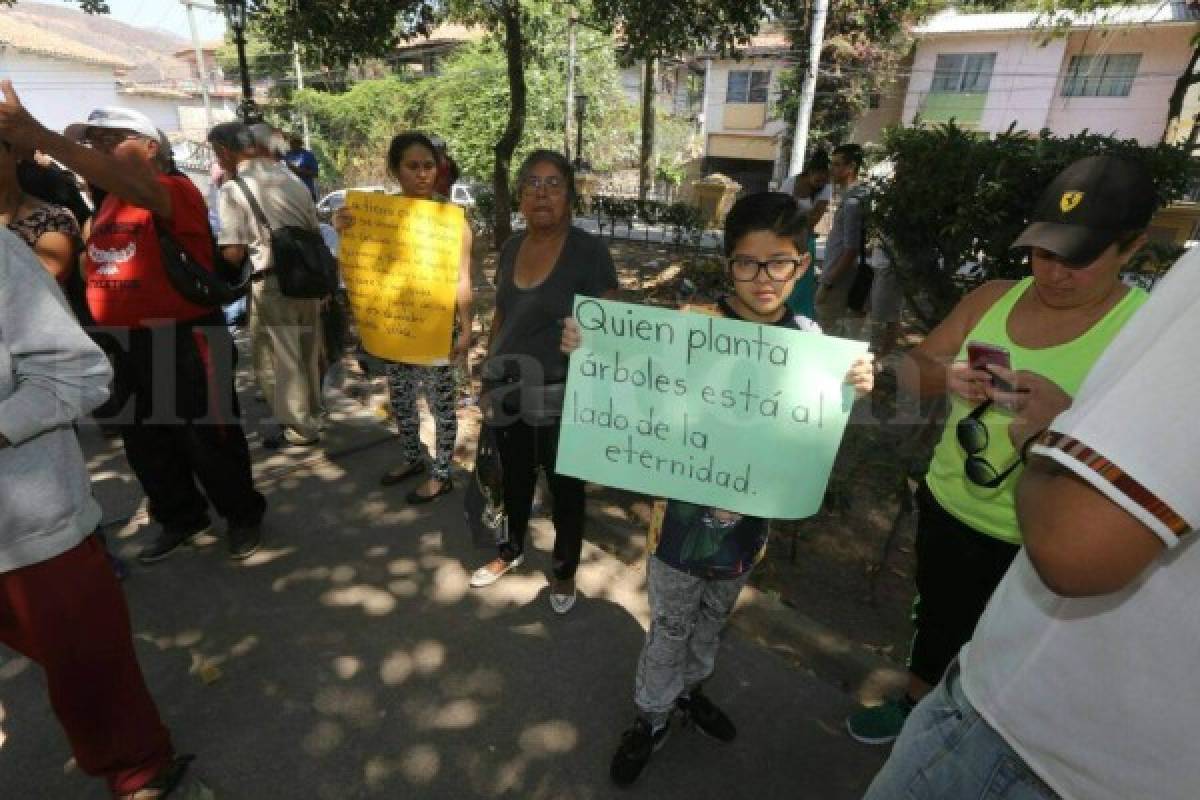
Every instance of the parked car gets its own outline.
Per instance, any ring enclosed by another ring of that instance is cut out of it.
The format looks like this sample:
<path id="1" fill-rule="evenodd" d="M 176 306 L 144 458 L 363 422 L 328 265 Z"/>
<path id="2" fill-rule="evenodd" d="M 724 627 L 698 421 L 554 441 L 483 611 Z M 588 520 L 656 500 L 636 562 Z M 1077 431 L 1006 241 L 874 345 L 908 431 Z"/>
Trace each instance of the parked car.
<path id="1" fill-rule="evenodd" d="M 350 187 L 333 191 L 328 193 L 320 199 L 316 206 L 319 218 L 325 222 L 329 222 L 335 212 L 344 207 L 346 202 L 346 192 L 351 191 L 378 193 L 386 193 L 386 187 L 379 185 L 372 186 Z"/>

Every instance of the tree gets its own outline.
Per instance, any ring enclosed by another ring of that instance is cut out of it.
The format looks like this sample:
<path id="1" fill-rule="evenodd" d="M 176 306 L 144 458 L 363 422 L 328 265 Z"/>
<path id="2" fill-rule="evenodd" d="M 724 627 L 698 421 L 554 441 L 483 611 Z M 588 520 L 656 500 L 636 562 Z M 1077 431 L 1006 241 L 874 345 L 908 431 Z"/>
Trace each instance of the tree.
<path id="1" fill-rule="evenodd" d="M 837 144 L 847 137 L 855 121 L 868 106 L 870 97 L 888 90 L 913 43 L 906 30 L 917 20 L 940 5 L 930 0 L 837 0 L 830 3 L 826 26 L 810 130 L 810 141 Z M 785 75 L 776 114 L 789 121 L 796 118 L 807 69 L 813 10 L 812 0 L 794 0 L 789 16 L 792 54 L 797 66 Z M 793 133 L 789 128 L 785 144 L 789 144 Z"/>
<path id="2" fill-rule="evenodd" d="M 79 5 L 81 10 L 87 13 L 100 14 L 106 14 L 110 13 L 110 9 L 106 0 L 75 0 Z M 16 4 L 17 0 L 0 0 L 0 6 L 6 6 L 10 7 Z"/>
<path id="3" fill-rule="evenodd" d="M 643 65 L 642 136 L 639 164 L 639 203 L 644 203 L 653 172 L 655 72 L 662 59 L 678 57 L 701 49 L 713 49 L 723 54 L 730 53 L 756 33 L 769 13 L 776 9 L 780 0 L 659 0 L 653 3 L 642 0 L 592 0 L 592 20 L 606 31 L 619 31 L 623 55 L 632 63 L 640 61 Z"/>
<path id="4" fill-rule="evenodd" d="M 504 129 L 509 100 L 506 78 L 507 63 L 503 43 L 493 36 L 459 48 L 442 61 L 436 76 L 414 79 L 402 76 L 360 81 L 341 93 L 307 90 L 293 95 L 294 107 L 308 114 L 315 130 L 314 146 L 322 160 L 322 174 L 337 176 L 350 183 L 382 183 L 384 176 L 383 154 L 392 135 L 409 127 L 443 135 L 464 176 L 479 178 L 493 175 L 494 145 Z M 591 30 L 579 32 L 580 78 L 576 87 L 590 97 L 590 117 L 595 121 L 585 129 L 588 157 L 602 169 L 631 160 L 637 150 L 631 143 L 637 127 L 636 113 L 622 91 L 610 39 Z M 565 50 L 565 27 L 561 19 L 551 19 L 542 37 L 545 52 L 531 61 L 525 74 L 529 97 L 525 130 L 513 159 L 520 161 L 531 149 L 561 147 L 565 93 L 558 50 Z"/>

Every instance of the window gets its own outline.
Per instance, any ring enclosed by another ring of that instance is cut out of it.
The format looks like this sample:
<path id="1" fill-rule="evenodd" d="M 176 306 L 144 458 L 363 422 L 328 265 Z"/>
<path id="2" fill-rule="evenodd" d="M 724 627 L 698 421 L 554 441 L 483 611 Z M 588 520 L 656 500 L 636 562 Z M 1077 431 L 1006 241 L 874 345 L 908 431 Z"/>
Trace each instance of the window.
<path id="1" fill-rule="evenodd" d="M 978 54 L 939 54 L 937 58 L 931 93 L 987 93 L 996 57 L 996 53 L 980 53 Z"/>
<path id="2" fill-rule="evenodd" d="M 1125 97 L 1129 95 L 1140 64 L 1141 54 L 1115 54 L 1111 55 L 1076 55 L 1072 57 L 1063 83 L 1062 97 Z"/>
<path id="3" fill-rule="evenodd" d="M 727 87 L 726 103 L 765 103 L 767 100 L 771 71 L 745 70 L 729 71 Z"/>

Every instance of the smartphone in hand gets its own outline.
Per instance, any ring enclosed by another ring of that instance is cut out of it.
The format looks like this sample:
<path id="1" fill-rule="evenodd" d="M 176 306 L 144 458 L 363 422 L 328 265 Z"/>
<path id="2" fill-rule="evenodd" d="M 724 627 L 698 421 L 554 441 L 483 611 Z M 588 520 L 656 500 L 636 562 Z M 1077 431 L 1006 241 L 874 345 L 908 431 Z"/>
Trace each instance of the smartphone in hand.
<path id="1" fill-rule="evenodd" d="M 968 363 L 971 369 L 986 371 L 987 365 L 996 365 L 1010 370 L 1012 369 L 1010 352 L 1002 346 L 976 341 L 972 341 L 967 344 Z M 993 386 L 1001 391 L 1010 392 L 1015 389 L 1012 385 L 993 374 L 992 379 Z"/>

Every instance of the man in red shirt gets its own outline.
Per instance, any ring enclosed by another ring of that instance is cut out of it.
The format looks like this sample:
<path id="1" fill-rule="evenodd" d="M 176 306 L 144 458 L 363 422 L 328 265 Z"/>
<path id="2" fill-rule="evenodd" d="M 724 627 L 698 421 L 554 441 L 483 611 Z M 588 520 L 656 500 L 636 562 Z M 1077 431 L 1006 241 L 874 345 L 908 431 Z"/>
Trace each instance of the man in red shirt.
<path id="1" fill-rule="evenodd" d="M 65 136 L 47 130 L 22 107 L 9 82 L 1 82 L 5 97 L 0 107 L 0 137 L 44 151 L 107 193 L 91 224 L 85 259 L 88 308 L 103 334 L 117 340 L 115 392 L 126 394 L 118 418 L 128 460 L 148 498 L 150 515 L 162 527 L 158 537 L 137 556 L 142 563 L 155 563 L 210 527 L 209 503 L 226 519 L 231 558 L 244 559 L 257 550 L 266 500 L 253 486 L 249 454 L 232 379 L 236 353 L 219 309 L 193 305 L 174 289 L 164 267 L 159 232 L 165 232 L 196 261 L 212 270 L 215 250 L 203 198 L 189 178 L 175 170 L 168 141 L 146 116 L 125 108 L 104 108 L 93 111 L 86 122 L 68 126 Z"/>

